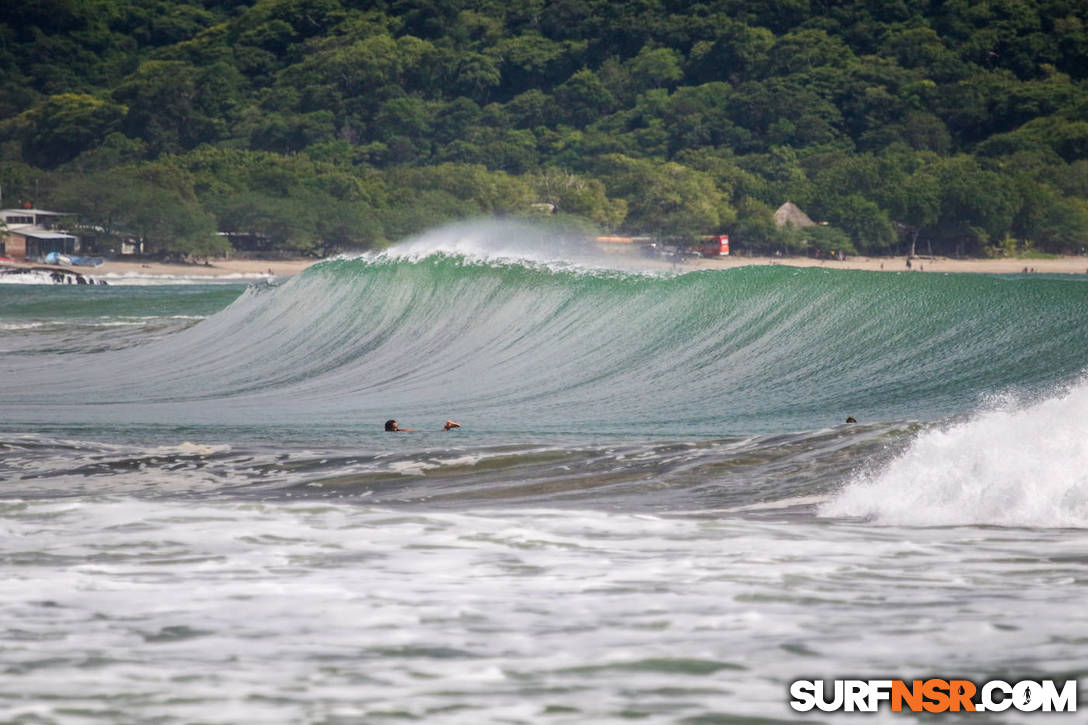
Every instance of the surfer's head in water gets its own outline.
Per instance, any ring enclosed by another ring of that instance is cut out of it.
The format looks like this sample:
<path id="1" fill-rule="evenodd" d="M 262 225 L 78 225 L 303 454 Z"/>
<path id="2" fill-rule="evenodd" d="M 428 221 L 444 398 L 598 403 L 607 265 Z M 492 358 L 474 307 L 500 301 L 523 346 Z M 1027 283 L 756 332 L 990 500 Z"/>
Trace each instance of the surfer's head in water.
<path id="1" fill-rule="evenodd" d="M 457 423 L 451 420 L 447 420 L 443 428 L 443 431 L 448 431 L 454 428 L 461 428 L 460 424 Z"/>
<path id="2" fill-rule="evenodd" d="M 853 417 L 851 416 L 846 419 L 846 423 L 857 423 L 857 420 Z"/>

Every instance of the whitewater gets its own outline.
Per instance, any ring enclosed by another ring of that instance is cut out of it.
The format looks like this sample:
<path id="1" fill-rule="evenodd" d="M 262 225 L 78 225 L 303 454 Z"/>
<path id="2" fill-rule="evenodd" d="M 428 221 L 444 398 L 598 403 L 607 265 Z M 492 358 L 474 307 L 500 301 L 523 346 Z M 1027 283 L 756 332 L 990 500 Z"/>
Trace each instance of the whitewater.
<path id="1" fill-rule="evenodd" d="M 694 271 L 599 253 L 537 227 L 478 221 L 440 229 L 377 253 L 327 260 L 290 279 L 120 286 L 0 285 L 0 715 L 1 722 L 70 723 L 651 722 L 825 722 L 858 716 L 791 711 L 788 685 L 796 679 L 1085 679 L 1088 618 L 1088 277 L 941 275 L 763 267 Z M 1012 710 L 973 718 L 981 722 L 1078 721 Z M 385 434 L 381 424 L 392 417 L 418 433 Z M 907 722 L 922 718 L 883 710 L 869 720 Z"/>

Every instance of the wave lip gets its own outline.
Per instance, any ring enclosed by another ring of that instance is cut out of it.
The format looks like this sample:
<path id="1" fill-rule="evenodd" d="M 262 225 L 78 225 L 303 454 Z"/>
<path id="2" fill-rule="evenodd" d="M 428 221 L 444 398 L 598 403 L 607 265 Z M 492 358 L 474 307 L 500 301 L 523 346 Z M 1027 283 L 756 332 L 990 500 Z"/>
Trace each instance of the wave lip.
<path id="1" fill-rule="evenodd" d="M 579 257 L 590 256 L 591 248 L 580 239 L 574 239 L 545 228 L 519 221 L 491 219 L 486 219 L 449 224 L 404 240 L 373 257 L 393 260 L 414 261 L 437 254 L 463 257 L 469 260 L 486 261 L 515 261 L 542 263 L 569 261 L 573 252 L 580 252 Z"/>
<path id="2" fill-rule="evenodd" d="M 920 434 L 905 452 L 878 473 L 859 476 L 819 510 L 820 515 L 832 517 L 863 517 L 880 524 L 933 526 L 954 525 L 987 525 L 1040 528 L 1088 528 L 1088 378 L 1055 397 L 1026 406 L 1011 401 L 947 428 L 931 429 Z"/>

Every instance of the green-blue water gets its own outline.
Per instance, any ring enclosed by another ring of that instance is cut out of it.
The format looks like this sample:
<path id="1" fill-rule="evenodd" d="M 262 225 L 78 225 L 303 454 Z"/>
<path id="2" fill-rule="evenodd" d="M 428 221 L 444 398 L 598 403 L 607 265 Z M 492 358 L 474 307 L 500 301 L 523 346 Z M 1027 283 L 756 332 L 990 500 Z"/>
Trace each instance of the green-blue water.
<path id="1" fill-rule="evenodd" d="M 1082 372 L 1088 347 L 1088 284 L 1084 279 L 869 273 L 767 266 L 663 276 L 482 261 L 439 255 L 416 261 L 349 259 L 321 263 L 279 287 L 253 287 L 228 306 L 237 288 L 38 288 L 25 300 L 22 287 L 3 288 L 5 322 L 45 321 L 80 326 L 138 319 L 192 319 L 226 306 L 210 318 L 166 338 L 87 358 L 56 356 L 44 368 L 25 342 L 22 357 L 5 361 L 3 372 L 24 382 L 2 394 L 8 420 L 47 424 L 138 423 L 216 424 L 333 427 L 364 434 L 391 416 L 423 428 L 450 417 L 465 419 L 467 429 L 495 436 L 542 433 L 687 436 L 763 434 L 823 429 L 853 416 L 867 422 L 926 420 L 972 411 L 992 394 L 1043 394 Z M 53 337 L 42 335 L 41 346 L 53 354 Z M 108 329 L 97 340 L 108 345 Z"/>
<path id="2" fill-rule="evenodd" d="M 510 227 L 442 231 L 379 256 L 326 261 L 281 284 L 132 287 L 0 285 L 0 651 L 4 651 L 0 720 L 19 722 L 556 722 L 706 722 L 795 721 L 786 694 L 792 678 L 859 676 L 1072 677 L 1085 670 L 1084 547 L 1088 545 L 1088 278 L 855 272 L 776 267 L 645 273 L 508 249 Z M 418 433 L 384 433 L 390 417 Z"/>

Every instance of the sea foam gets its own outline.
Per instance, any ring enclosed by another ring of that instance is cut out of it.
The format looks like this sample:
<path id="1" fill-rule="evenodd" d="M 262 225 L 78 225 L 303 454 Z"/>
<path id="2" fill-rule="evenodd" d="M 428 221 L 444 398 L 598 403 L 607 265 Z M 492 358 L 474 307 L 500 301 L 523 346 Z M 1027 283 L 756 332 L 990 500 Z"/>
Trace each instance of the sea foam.
<path id="1" fill-rule="evenodd" d="M 962 423 L 923 431 L 904 452 L 882 470 L 862 475 L 846 485 L 836 497 L 820 508 L 820 515 L 836 517 L 864 517 L 877 523 L 895 525 L 935 525 L 980 524 L 1027 527 L 1088 527 L 1088 379 L 1082 379 L 1078 384 L 1046 400 L 1025 405 L 1011 400 L 979 413 Z"/>

